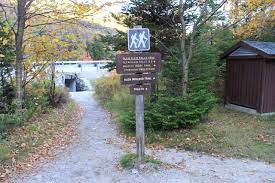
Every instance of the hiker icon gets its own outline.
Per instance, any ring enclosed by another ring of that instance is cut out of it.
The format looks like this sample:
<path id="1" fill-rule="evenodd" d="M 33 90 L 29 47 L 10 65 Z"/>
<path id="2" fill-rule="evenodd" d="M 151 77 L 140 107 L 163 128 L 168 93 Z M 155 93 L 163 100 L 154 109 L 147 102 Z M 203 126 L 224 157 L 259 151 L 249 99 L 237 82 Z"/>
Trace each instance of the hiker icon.
<path id="1" fill-rule="evenodd" d="M 137 43 L 137 41 L 139 41 L 137 37 L 137 33 L 136 33 L 132 35 L 131 36 L 131 43 L 130 47 L 133 47 L 134 45 L 134 48 L 138 48 Z"/>
<path id="2" fill-rule="evenodd" d="M 143 31 L 143 32 L 139 34 L 139 42 L 138 47 L 140 47 L 142 43 L 142 47 L 145 48 L 146 48 L 146 43 L 148 40 L 149 39 L 145 37 L 145 31 Z"/>
<path id="3" fill-rule="evenodd" d="M 131 51 L 146 51 L 150 50 L 150 36 L 149 29 L 143 28 L 140 28 L 136 29 L 129 29 L 128 32 L 128 49 Z"/>

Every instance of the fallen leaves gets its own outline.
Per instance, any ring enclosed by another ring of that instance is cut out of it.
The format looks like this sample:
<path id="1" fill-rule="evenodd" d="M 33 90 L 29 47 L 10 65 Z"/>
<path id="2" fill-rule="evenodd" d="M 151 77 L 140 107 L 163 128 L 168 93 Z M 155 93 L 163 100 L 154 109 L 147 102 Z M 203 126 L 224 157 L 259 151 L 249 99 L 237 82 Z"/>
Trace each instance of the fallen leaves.
<path id="1" fill-rule="evenodd" d="M 275 168 L 275 163 L 269 162 L 270 165 Z"/>
<path id="2" fill-rule="evenodd" d="M 0 165 L 0 182 L 3 183 L 8 183 L 8 180 L 7 179 L 10 174 L 11 173 L 10 168 L 11 167 L 7 166 Z"/>
<path id="3" fill-rule="evenodd" d="M 131 149 L 131 144 L 127 143 L 123 144 L 122 143 L 121 149 L 123 149 L 127 151 L 130 151 Z"/>
<path id="4" fill-rule="evenodd" d="M 25 142 L 24 144 L 23 142 L 20 146 L 21 148 L 25 148 L 26 146 Z"/>
<path id="5" fill-rule="evenodd" d="M 162 145 L 158 144 L 149 144 L 147 147 L 153 150 L 163 150 L 166 148 Z"/>
<path id="6" fill-rule="evenodd" d="M 117 170 L 121 172 L 122 172 L 124 168 L 118 163 L 116 166 Z"/>
<path id="7" fill-rule="evenodd" d="M 260 134 L 256 136 L 256 140 L 258 141 L 267 142 L 269 140 L 269 136 L 267 135 Z"/>
<path id="8" fill-rule="evenodd" d="M 179 164 L 174 164 L 166 163 L 162 163 L 162 166 L 167 169 L 177 169 L 181 170 L 185 169 L 185 165 Z"/>
<path id="9" fill-rule="evenodd" d="M 41 117 L 37 118 L 28 125 L 17 129 L 11 133 L 8 139 L 16 139 L 10 142 L 15 148 L 12 152 L 12 156 L 11 163 L 4 165 L 0 165 L 0 182 L 7 182 L 11 174 L 14 173 L 20 174 L 38 167 L 44 161 L 53 159 L 57 151 L 55 150 L 63 149 L 77 138 L 78 134 L 76 130 L 79 121 L 83 113 L 83 109 L 78 106 L 73 107 L 69 107 L 63 106 L 63 108 L 57 109 L 54 115 L 50 114 L 43 114 Z M 25 153 L 28 152 L 27 156 L 22 159 L 23 160 L 18 161 L 18 157 L 21 156 L 21 153 Z M 33 128 L 38 129 L 38 133 L 36 130 L 28 130 Z M 25 138 L 25 142 L 21 141 Z"/>
<path id="10" fill-rule="evenodd" d="M 135 143 L 136 142 L 136 138 L 131 136 L 123 136 L 123 138 L 124 138 L 130 143 Z"/>
<path id="11" fill-rule="evenodd" d="M 107 138 L 106 140 L 106 144 L 113 144 L 114 143 L 112 139 L 111 138 Z"/>

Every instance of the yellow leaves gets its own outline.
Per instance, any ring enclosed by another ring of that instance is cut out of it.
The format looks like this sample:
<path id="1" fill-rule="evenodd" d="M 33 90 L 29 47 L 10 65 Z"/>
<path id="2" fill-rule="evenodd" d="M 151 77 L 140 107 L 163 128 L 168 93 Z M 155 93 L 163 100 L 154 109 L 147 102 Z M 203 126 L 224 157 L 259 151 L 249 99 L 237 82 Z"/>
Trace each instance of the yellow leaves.
<path id="1" fill-rule="evenodd" d="M 62 149 L 75 140 L 78 136 L 77 131 L 77 125 L 84 111 L 76 105 L 70 103 L 67 105 L 65 105 L 59 108 L 51 109 L 46 113 L 42 113 L 39 115 L 32 117 L 30 122 L 26 123 L 25 127 L 21 128 L 16 128 L 12 133 L 8 134 L 8 140 L 4 145 L 0 144 L 0 147 L 2 151 L 1 157 L 2 159 L 5 154 L 6 160 L 0 162 L 0 183 L 11 182 L 7 180 L 12 174 L 17 173 L 22 173 L 28 170 L 36 168 L 40 163 L 53 158 L 55 154 L 53 150 L 58 149 Z M 27 147 L 30 153 L 26 154 L 26 149 Z M 3 151 L 4 147 L 6 149 L 4 153 Z M 9 148 L 13 146 L 13 149 Z"/>
<path id="2" fill-rule="evenodd" d="M 75 35 L 71 34 L 66 34 L 65 37 L 66 38 L 70 40 L 71 40 L 75 39 Z"/>
<path id="3" fill-rule="evenodd" d="M 54 38 L 53 41 L 54 44 L 56 44 L 60 43 L 61 40 L 57 38 Z"/>
<path id="4" fill-rule="evenodd" d="M 9 42 L 9 37 L 0 37 L 0 47 L 2 45 L 3 46 L 7 45 Z"/>
<path id="5" fill-rule="evenodd" d="M 5 38 L 2 43 L 2 45 L 6 45 L 8 42 L 7 38 L 6 40 Z"/>
<path id="6" fill-rule="evenodd" d="M 4 58 L 5 56 L 6 55 L 0 54 L 0 58 Z"/>
<path id="7" fill-rule="evenodd" d="M 8 35 L 10 30 L 9 26 L 6 26 L 2 28 L 2 31 L 6 34 Z"/>
<path id="8" fill-rule="evenodd" d="M 29 61 L 30 63 L 37 62 L 50 62 L 58 60 L 65 60 L 73 58 L 78 58 L 79 53 L 81 53 L 84 51 L 79 51 L 82 47 L 78 37 L 76 36 L 74 31 L 71 33 L 68 33 L 68 29 L 71 32 L 71 25 L 66 27 L 65 24 L 60 25 L 54 25 L 52 29 L 47 31 L 44 35 L 32 35 L 32 30 L 28 30 L 31 37 L 25 39 L 29 40 L 25 44 L 25 54 L 29 56 L 26 61 L 26 67 L 31 68 L 33 64 L 27 64 Z"/>
<path id="9" fill-rule="evenodd" d="M 77 14 L 84 14 L 90 11 L 91 9 L 89 8 L 91 7 L 85 4 L 79 4 L 77 5 L 76 5 L 75 9 Z"/>
<path id="10" fill-rule="evenodd" d="M 113 3 L 107 3 L 105 4 L 99 0 L 92 1 L 74 0 L 69 1 L 67 0 L 45 0 L 41 1 L 34 1 L 31 5 L 27 12 L 29 16 L 26 22 L 27 29 L 25 30 L 24 41 L 25 65 L 29 71 L 34 65 L 31 63 L 50 62 L 58 60 L 64 60 L 74 58 L 79 58 L 85 48 L 85 39 L 83 42 L 83 30 L 80 34 L 79 25 L 75 25 L 85 18 L 90 17 L 95 12 L 99 11 L 103 8 L 112 4 Z"/>
<path id="11" fill-rule="evenodd" d="M 274 1 L 272 0 L 245 0 L 241 1 L 237 0 L 231 0 L 230 18 L 232 23 L 237 22 L 239 26 L 238 27 L 235 31 L 236 35 L 240 37 L 241 38 L 246 38 L 255 35 L 261 34 L 264 28 L 272 24 L 274 24 L 275 20 L 274 10 L 271 8 L 274 7 Z"/>

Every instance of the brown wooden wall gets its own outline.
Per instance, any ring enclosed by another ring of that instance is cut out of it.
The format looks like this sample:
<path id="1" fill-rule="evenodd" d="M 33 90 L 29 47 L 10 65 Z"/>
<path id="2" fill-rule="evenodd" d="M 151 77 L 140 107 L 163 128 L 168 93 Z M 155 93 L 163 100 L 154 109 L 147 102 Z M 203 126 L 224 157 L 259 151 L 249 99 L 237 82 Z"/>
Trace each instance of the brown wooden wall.
<path id="1" fill-rule="evenodd" d="M 275 60 L 267 59 L 265 63 L 264 69 L 263 88 L 263 97 L 262 102 L 263 100 L 262 108 L 262 112 L 265 113 L 275 112 Z"/>
<path id="2" fill-rule="evenodd" d="M 259 112 L 261 107 L 262 75 L 262 71 L 264 62 L 263 58 L 227 58 L 227 64 L 225 94 L 225 102 L 234 104 L 250 108 L 255 109 Z"/>

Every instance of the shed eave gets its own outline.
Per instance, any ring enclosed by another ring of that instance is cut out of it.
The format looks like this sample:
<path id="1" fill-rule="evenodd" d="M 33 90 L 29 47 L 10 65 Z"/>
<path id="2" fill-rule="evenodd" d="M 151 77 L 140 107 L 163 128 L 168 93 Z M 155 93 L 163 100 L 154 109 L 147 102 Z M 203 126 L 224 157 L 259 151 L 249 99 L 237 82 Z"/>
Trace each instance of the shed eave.
<path id="1" fill-rule="evenodd" d="M 240 45 L 242 41 L 239 41 L 238 43 L 230 48 L 219 57 L 222 59 L 224 59 L 229 55 L 236 50 L 242 46 Z"/>
<path id="2" fill-rule="evenodd" d="M 275 58 L 275 55 L 271 54 L 273 55 L 267 54 L 267 53 L 252 46 L 243 41 L 238 42 L 236 45 L 235 45 L 228 49 L 225 53 L 220 56 L 221 59 L 225 59 L 227 57 L 233 52 L 237 50 L 238 48 L 242 47 L 250 50 L 264 57 L 264 58 L 273 59 Z"/>
<path id="3" fill-rule="evenodd" d="M 275 55 L 270 55 L 265 58 L 269 59 L 275 59 Z"/>

